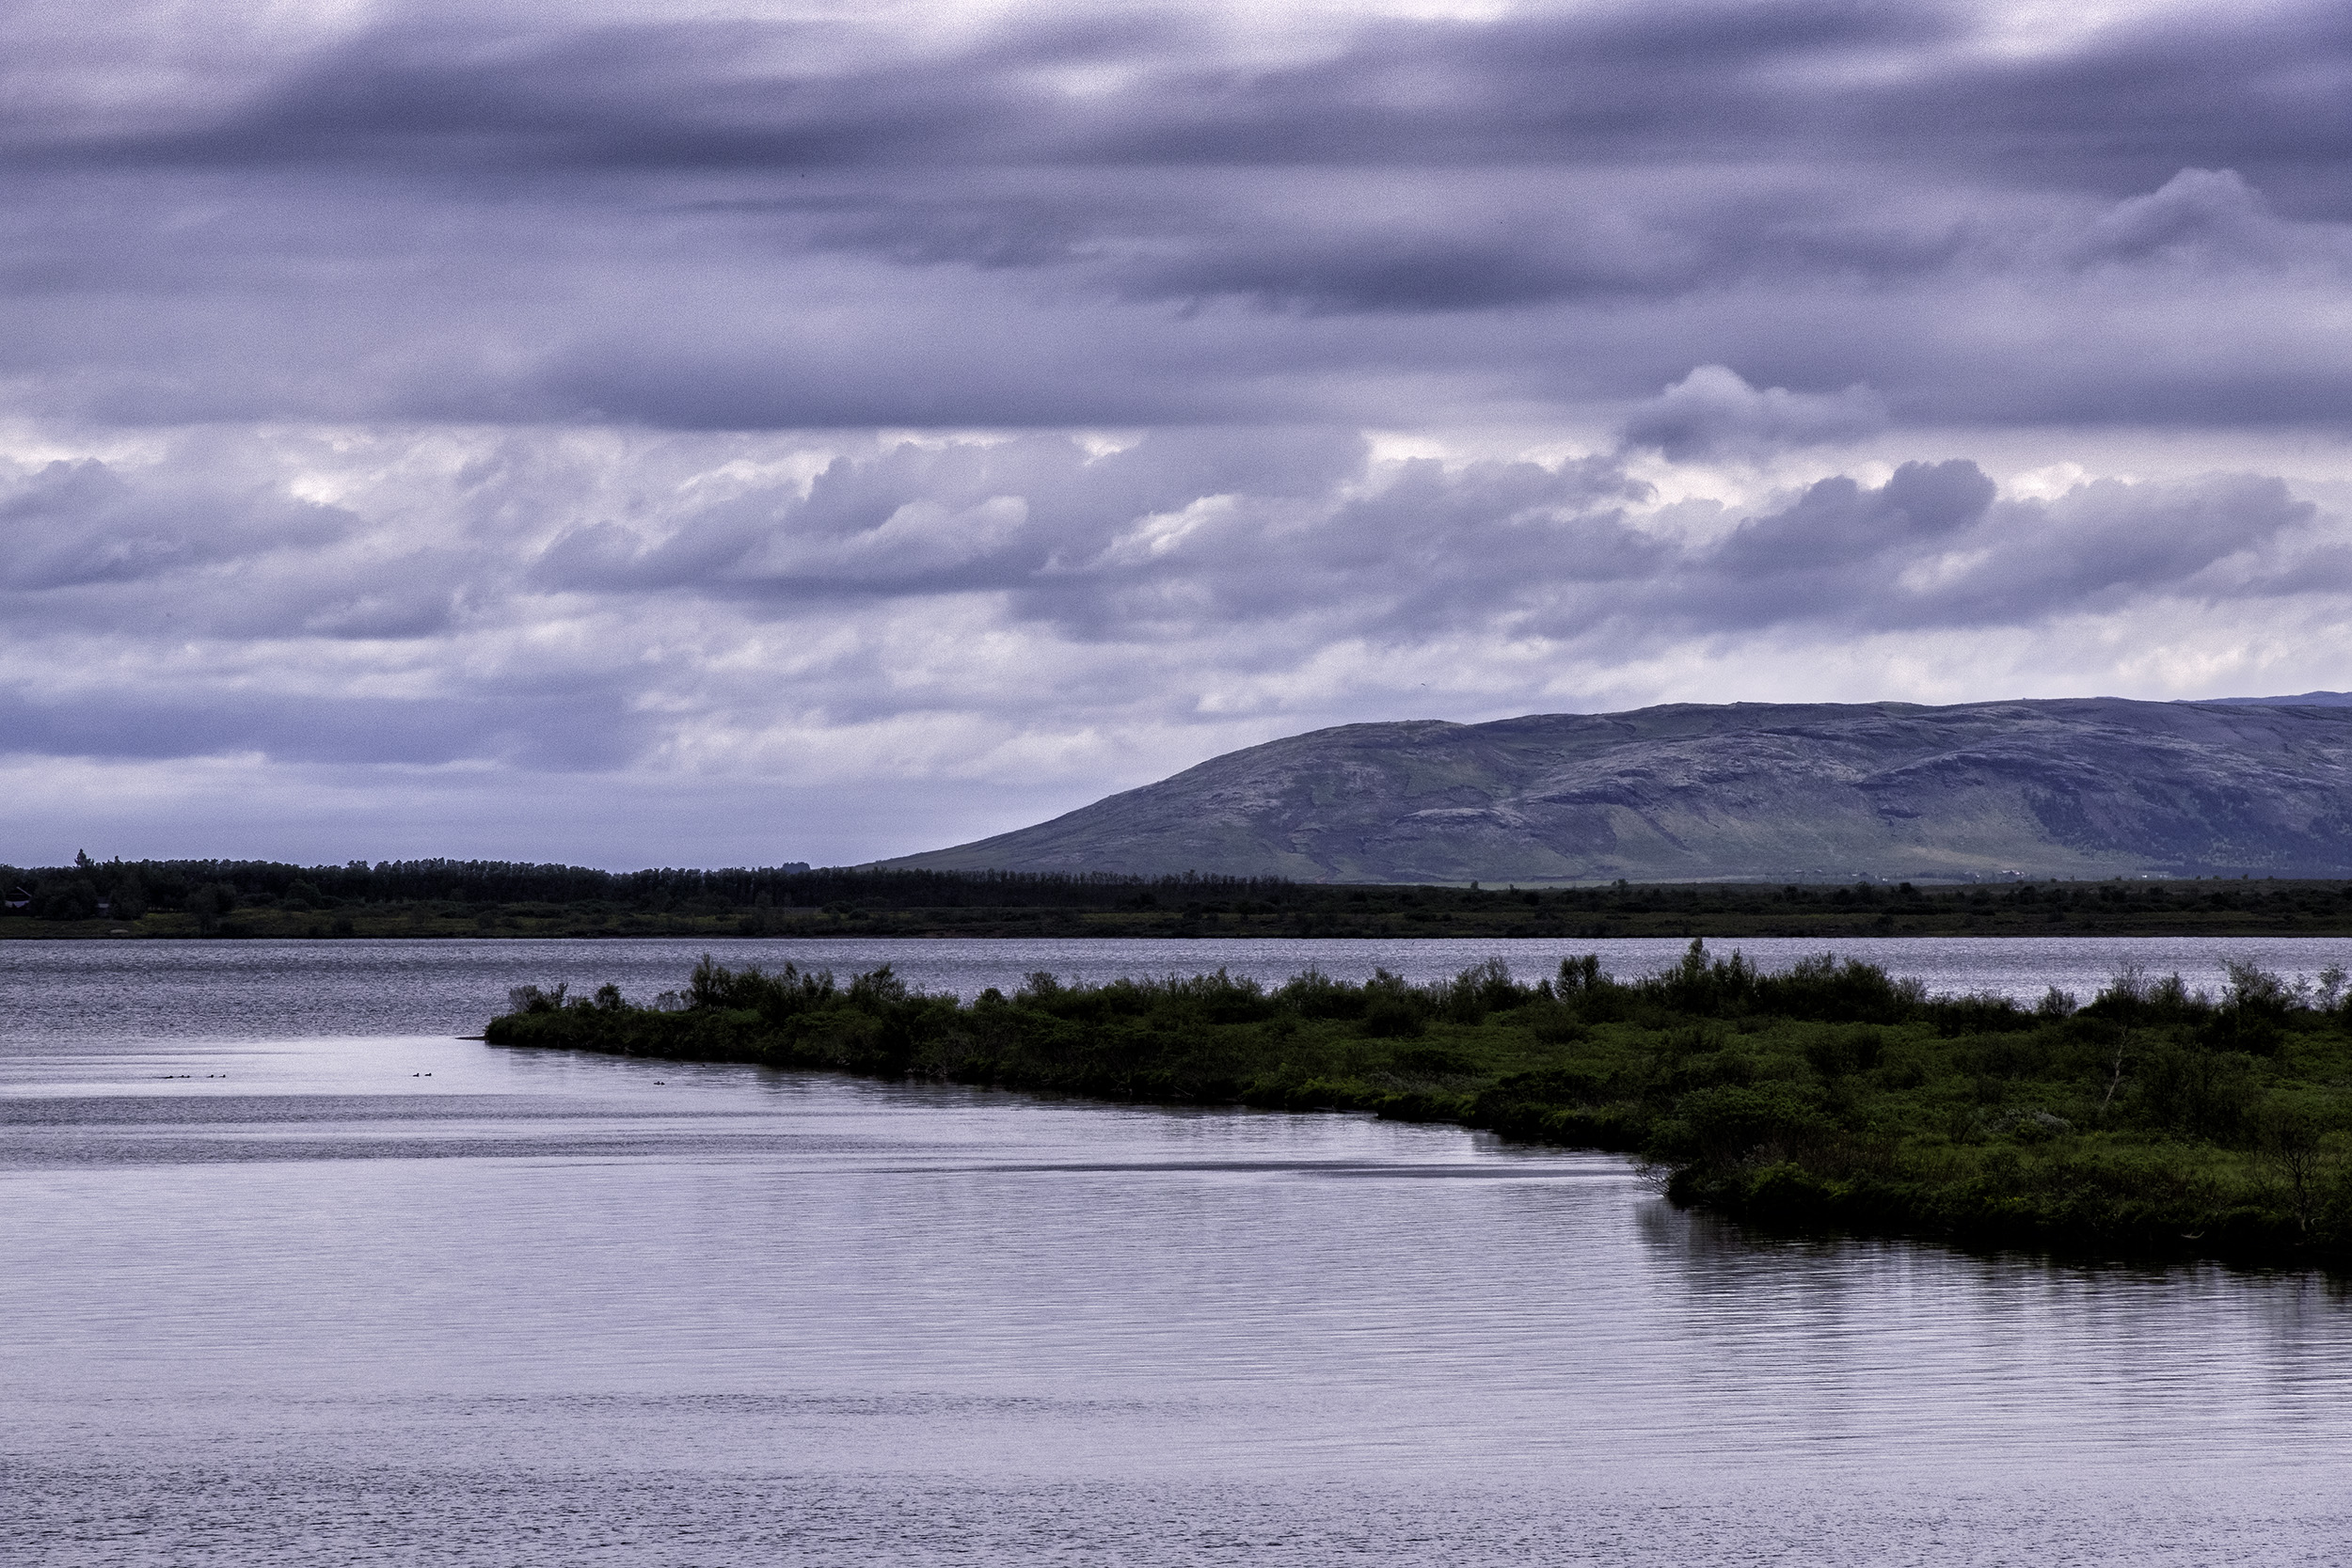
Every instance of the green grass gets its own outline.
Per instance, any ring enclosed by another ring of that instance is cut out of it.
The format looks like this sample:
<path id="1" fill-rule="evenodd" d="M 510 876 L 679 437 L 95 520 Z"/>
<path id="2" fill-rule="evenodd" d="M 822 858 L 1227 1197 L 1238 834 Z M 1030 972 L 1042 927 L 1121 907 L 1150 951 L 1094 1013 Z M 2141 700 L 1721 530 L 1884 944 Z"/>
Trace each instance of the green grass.
<path id="1" fill-rule="evenodd" d="M 1294 1112 L 1346 1111 L 1483 1128 L 1518 1139 L 1638 1153 L 1676 1198 L 1772 1227 L 1924 1235 L 1967 1243 L 2120 1256 L 2205 1256 L 2266 1266 L 2352 1266 L 2352 1016 L 2335 971 L 2314 990 L 2241 965 L 2218 998 L 2128 973 L 2083 1007 L 2055 992 L 2033 1009 L 1997 998 L 1936 998 L 1869 965 L 1821 958 L 1772 976 L 1693 945 L 1676 970 L 1621 985 L 1585 958 L 1530 986 L 1492 963 L 1422 988 L 1383 974 L 1359 986 L 1307 973 L 1274 990 L 1218 974 L 1069 987 L 1039 974 L 1009 997 L 991 990 L 971 1003 L 908 991 L 885 967 L 839 986 L 828 973 L 698 966 L 683 990 L 652 1007 L 629 1006 L 610 986 L 586 1001 L 524 988 L 485 1034 L 493 1043 L 843 1070 L 1140 1101 L 1240 1104 Z"/>

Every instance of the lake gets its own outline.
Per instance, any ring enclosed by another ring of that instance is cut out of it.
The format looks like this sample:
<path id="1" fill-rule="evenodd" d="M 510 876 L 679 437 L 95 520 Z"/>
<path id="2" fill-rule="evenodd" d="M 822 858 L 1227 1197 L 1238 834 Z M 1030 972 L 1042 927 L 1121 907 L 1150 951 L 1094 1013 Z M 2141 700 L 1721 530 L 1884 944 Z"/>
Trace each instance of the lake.
<path id="1" fill-rule="evenodd" d="M 1895 1243 L 1778 1242 L 1670 1208 L 1621 1160 L 1345 1116 L 1121 1108 L 743 1069 L 505 1051 L 467 1040 L 513 984 L 616 980 L 634 996 L 675 986 L 705 944 L 727 961 L 818 958 L 843 974 L 885 959 L 934 990 L 1139 970 L 1441 974 L 1501 952 L 1524 974 L 1587 949 L 1625 974 L 1669 962 L 1677 942 L 746 942 L 0 943 L 0 1558 L 60 1564 L 643 1564 L 2333 1563 L 2352 1528 L 2352 1299 L 2316 1276 L 2066 1266 Z M 2309 974 L 2352 955 L 2352 942 L 1836 942 L 1945 990 L 2093 990 L 2122 957 L 2212 984 L 2220 953 Z M 1762 962 L 1822 944 L 1740 942 Z"/>

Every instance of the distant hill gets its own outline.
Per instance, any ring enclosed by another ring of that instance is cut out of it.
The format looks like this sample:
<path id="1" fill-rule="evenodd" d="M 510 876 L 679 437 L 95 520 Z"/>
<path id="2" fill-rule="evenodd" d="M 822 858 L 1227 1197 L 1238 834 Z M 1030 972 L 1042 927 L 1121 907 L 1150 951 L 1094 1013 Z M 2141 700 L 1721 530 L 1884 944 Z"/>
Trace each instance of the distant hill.
<path id="1" fill-rule="evenodd" d="M 1677 705 L 1610 715 L 1542 715 L 1473 725 L 1422 721 L 1343 725 L 1238 751 L 1028 829 L 884 863 L 895 867 L 1212 874 L 1371 882 L 1929 879 L 2024 876 L 2352 875 L 2352 705 L 2339 693 L 2304 698 L 2182 704 L 2088 698 L 1963 705 Z"/>
<path id="2" fill-rule="evenodd" d="M 2214 699 L 2210 701 L 2224 705 L 2298 706 L 2352 706 L 2352 692 L 2325 691 L 2321 690 L 2288 696 Z"/>

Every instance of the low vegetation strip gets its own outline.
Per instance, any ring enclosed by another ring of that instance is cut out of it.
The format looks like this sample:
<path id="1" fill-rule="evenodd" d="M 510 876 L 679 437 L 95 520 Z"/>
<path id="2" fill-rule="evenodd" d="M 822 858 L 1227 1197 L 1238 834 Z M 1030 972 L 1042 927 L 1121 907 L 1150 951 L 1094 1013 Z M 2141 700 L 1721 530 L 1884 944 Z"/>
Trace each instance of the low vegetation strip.
<path id="1" fill-rule="evenodd" d="M 839 985 L 828 972 L 697 965 L 683 990 L 634 1006 L 610 985 L 585 999 L 526 986 L 485 1032 L 490 1042 L 929 1079 L 1134 1101 L 1242 1104 L 1292 1111 L 1343 1110 L 1488 1129 L 1512 1138 L 1639 1154 L 1676 1198 L 1772 1227 L 1906 1234 L 2107 1256 L 2207 1256 L 2257 1266 L 2352 1266 L 2352 1012 L 2341 970 L 2296 982 L 2241 964 L 2218 997 L 2127 969 L 2087 1004 L 2054 989 L 2033 1007 L 1998 996 L 1935 996 L 1872 965 L 1823 956 L 1772 974 L 1693 942 L 1677 967 L 1621 983 L 1587 956 L 1530 985 L 1491 961 L 1437 985 L 1414 986 L 1383 972 L 1359 985 L 1308 972 L 1275 989 L 1218 974 L 1080 986 L 1038 973 L 1009 997 L 992 988 L 971 1002 L 909 990 L 886 966 Z"/>
<path id="2" fill-rule="evenodd" d="M 1848 885 L 1731 883 L 1552 887 L 1325 884 L 1247 878 L 818 868 L 649 869 L 623 874 L 566 865 L 441 860 L 314 866 L 256 861 L 96 861 L 84 854 L 70 867 L 0 868 L 0 939 L 151 938 L 191 939 L 771 937 L 1533 938 L 1569 942 L 1627 937 L 1785 937 L 2352 934 L 2352 880 L 2233 879 L 1922 884 L 1864 880 Z"/>

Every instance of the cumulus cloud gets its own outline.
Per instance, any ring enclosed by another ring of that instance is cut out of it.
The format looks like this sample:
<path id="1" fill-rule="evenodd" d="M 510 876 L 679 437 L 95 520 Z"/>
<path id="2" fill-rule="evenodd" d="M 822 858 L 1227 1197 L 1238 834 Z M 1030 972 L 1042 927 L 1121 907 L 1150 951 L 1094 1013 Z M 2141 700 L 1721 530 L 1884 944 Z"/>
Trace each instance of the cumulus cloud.
<path id="1" fill-rule="evenodd" d="M 261 488 L 240 489 L 175 475 L 159 483 L 134 485 L 103 461 L 52 462 L 0 483 L 0 588 L 29 591 L 136 582 L 281 548 L 331 543 L 342 536 L 354 519 L 344 513 Z"/>
<path id="2" fill-rule="evenodd" d="M 1633 410 L 1623 430 L 1629 446 L 1653 448 L 1675 459 L 1718 454 L 1768 452 L 1790 447 L 1845 442 L 1883 430 L 1890 421 L 1884 399 L 1867 387 L 1856 386 L 1833 393 L 1799 393 L 1781 388 L 1756 388 L 1725 366 L 1710 365 L 1696 368 L 1682 380 Z"/>
<path id="3" fill-rule="evenodd" d="M 2158 259 L 2186 259 L 2223 268 L 2238 263 L 2273 264 L 2287 259 L 2307 237 L 2279 219 L 2261 197 L 2235 171 L 2187 168 L 2150 194 L 2127 198 L 2088 224 L 2071 247 L 2072 255 L 2085 263 L 2130 264 Z M 2320 259 L 2344 260 L 2342 249 L 2320 246 Z"/>
<path id="4" fill-rule="evenodd" d="M 2255 572 L 2224 570 L 2273 559 L 2316 519 L 2316 509 L 2274 479 L 2224 475 L 2163 484 L 2099 481 L 2053 499 L 1995 501 L 1995 485 L 1971 462 L 1902 465 L 1881 487 L 1866 487 L 1844 476 L 1819 482 L 1781 510 L 1742 522 L 1724 541 L 1692 560 L 1707 619 L 1714 626 L 1815 621 L 1866 631 L 1923 626 L 2028 626 L 2039 621 L 2182 597 L 2258 599 L 2280 591 Z"/>
<path id="5" fill-rule="evenodd" d="M 1040 768 L 1107 784 L 1104 768 L 1166 769 L 1208 751 L 1327 721 L 1396 716 L 1419 700 L 1475 713 L 1590 705 L 1637 666 L 1698 657 L 1724 681 L 1807 647 L 1918 633 L 1978 640 L 1979 651 L 2046 642 L 2089 617 L 2235 614 L 2242 627 L 2352 594 L 2341 522 L 2273 478 L 2090 482 L 2049 498 L 2007 496 L 1971 461 L 1909 462 L 1874 483 L 1841 474 L 1734 508 L 1671 501 L 1610 454 L 1545 461 L 1382 459 L 1352 430 L 1242 430 L 837 441 L 815 436 L 576 444 L 561 434 L 422 434 L 340 453 L 323 442 L 45 465 L 19 473 L 7 515 L 86 519 L 72 550 L 9 554 L 0 649 L 0 722 L 17 754 L 145 760 L 243 758 L 283 768 L 508 768 L 537 775 L 767 775 L 807 788 L 828 778 L 967 779 L 1034 790 Z M 162 533 L 154 518 L 203 518 L 230 473 L 246 506 L 229 527 Z M 106 560 L 107 540 L 163 538 L 127 570 L 48 565 Z"/>

